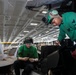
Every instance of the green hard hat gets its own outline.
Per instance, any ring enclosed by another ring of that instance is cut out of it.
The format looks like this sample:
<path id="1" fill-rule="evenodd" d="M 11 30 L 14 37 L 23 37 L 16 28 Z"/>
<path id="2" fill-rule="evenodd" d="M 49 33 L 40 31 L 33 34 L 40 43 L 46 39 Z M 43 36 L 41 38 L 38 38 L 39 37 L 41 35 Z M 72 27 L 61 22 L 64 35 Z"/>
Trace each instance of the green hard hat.
<path id="1" fill-rule="evenodd" d="M 57 15 L 58 15 L 58 11 L 56 10 L 50 10 L 49 12 L 48 10 L 47 17 L 47 22 L 50 23 L 51 23 L 52 19 Z M 53 18 L 53 16 L 54 16 L 54 17 Z"/>

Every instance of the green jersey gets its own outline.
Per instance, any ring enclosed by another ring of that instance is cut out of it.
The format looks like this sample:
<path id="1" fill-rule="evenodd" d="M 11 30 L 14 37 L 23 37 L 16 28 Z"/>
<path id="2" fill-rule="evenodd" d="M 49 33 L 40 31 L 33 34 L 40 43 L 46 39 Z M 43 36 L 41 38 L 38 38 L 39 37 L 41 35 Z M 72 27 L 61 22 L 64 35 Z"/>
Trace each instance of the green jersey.
<path id="1" fill-rule="evenodd" d="M 66 36 L 66 33 L 72 41 L 76 40 L 76 13 L 72 12 L 66 12 L 68 13 L 64 13 L 62 16 L 62 22 L 60 26 L 59 25 L 60 31 L 58 39 L 59 41 L 63 40 Z"/>
<path id="2" fill-rule="evenodd" d="M 19 48 L 18 53 L 18 57 L 25 57 L 34 58 L 38 58 L 38 55 L 37 50 L 34 46 L 30 46 L 30 48 L 26 47 L 26 45 L 23 45 Z"/>

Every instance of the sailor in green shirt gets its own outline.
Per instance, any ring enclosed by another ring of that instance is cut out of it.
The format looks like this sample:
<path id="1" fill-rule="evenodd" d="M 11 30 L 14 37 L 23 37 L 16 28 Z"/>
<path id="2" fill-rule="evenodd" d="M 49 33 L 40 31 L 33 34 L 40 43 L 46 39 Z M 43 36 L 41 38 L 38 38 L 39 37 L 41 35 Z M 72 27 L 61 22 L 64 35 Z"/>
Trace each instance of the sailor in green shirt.
<path id="1" fill-rule="evenodd" d="M 57 45 L 60 45 L 60 43 L 63 39 L 65 39 L 66 36 L 66 33 L 69 37 L 71 39 L 71 41 L 76 41 L 76 13 L 75 12 L 65 12 L 65 13 L 63 13 L 62 15 L 59 15 L 59 14 L 57 10 L 51 10 L 47 13 L 46 17 L 43 18 L 42 20 L 48 25 L 54 25 L 54 26 L 59 26 L 60 31 L 59 31 L 58 41 L 56 41 L 56 43 Z M 70 49 L 68 50 L 65 49 L 66 51 L 63 52 L 63 51 L 61 52 L 64 53 L 65 52 L 65 56 L 63 54 L 64 58 L 63 58 L 64 62 L 67 62 L 65 60 L 68 60 L 68 63 L 66 64 L 66 67 L 67 65 L 70 65 L 68 66 L 70 69 L 67 68 L 67 71 L 70 73 L 68 75 L 70 74 L 70 75 L 76 75 L 76 60 L 75 61 L 74 60 L 72 61 L 72 59 L 68 59 L 71 58 L 70 52 L 69 52 Z M 74 53 L 74 56 L 72 56 L 76 58 L 76 53 Z M 72 62 L 72 65 L 70 64 Z M 70 63 L 69 60 L 71 61 Z M 75 62 L 73 63 L 73 62 Z M 62 50 L 63 50 L 63 49 Z M 67 51 L 68 51 L 68 52 Z M 68 55 L 67 54 L 68 54 Z M 66 55 L 67 55 L 67 56 Z M 66 59 L 67 58 L 67 59 Z M 64 59 L 65 59 L 65 60 Z M 65 64 L 65 63 L 64 63 Z M 70 67 L 69 66 L 70 66 Z M 65 70 L 66 70 L 66 69 Z M 70 70 L 70 71 L 69 71 Z M 72 73 L 72 74 L 71 74 Z"/>
<path id="2" fill-rule="evenodd" d="M 30 75 L 31 71 L 33 70 L 33 66 L 34 62 L 37 62 L 38 61 L 38 57 L 37 48 L 32 45 L 33 41 L 33 39 L 29 37 L 27 37 L 26 39 L 25 37 L 24 44 L 21 46 L 20 47 L 18 51 L 18 57 L 17 55 L 18 60 L 14 62 L 14 66 L 15 72 L 16 75 L 20 75 L 20 68 L 24 68 L 24 70 L 22 74 L 23 75 Z"/>
<path id="3" fill-rule="evenodd" d="M 67 34 L 72 41 L 76 41 L 76 13 L 74 12 L 67 12 L 61 15 L 62 16 L 59 15 L 57 10 L 50 10 L 48 13 L 47 17 L 45 21 L 46 21 L 46 23 L 50 25 L 51 24 L 55 26 L 59 26 L 60 32 L 59 31 L 58 41 L 56 43 L 60 45 L 60 43 L 64 38 L 65 40 L 66 34 Z"/>

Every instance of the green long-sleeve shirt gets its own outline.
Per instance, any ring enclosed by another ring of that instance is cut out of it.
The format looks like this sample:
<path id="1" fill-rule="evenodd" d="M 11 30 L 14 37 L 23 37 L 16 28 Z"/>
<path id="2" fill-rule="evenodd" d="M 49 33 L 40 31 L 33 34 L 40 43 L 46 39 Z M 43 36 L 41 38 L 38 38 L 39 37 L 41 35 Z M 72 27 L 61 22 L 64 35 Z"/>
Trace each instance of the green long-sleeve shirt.
<path id="1" fill-rule="evenodd" d="M 62 16 L 62 22 L 60 26 L 59 27 L 60 30 L 58 39 L 59 41 L 63 40 L 66 36 L 66 33 L 72 41 L 76 40 L 76 13 L 72 12 L 66 12 L 68 13 L 64 13 Z"/>
<path id="2" fill-rule="evenodd" d="M 38 58 L 38 56 L 37 49 L 33 46 L 32 46 L 29 48 L 27 48 L 25 44 L 21 46 L 18 51 L 18 57 L 25 57 L 34 58 Z"/>

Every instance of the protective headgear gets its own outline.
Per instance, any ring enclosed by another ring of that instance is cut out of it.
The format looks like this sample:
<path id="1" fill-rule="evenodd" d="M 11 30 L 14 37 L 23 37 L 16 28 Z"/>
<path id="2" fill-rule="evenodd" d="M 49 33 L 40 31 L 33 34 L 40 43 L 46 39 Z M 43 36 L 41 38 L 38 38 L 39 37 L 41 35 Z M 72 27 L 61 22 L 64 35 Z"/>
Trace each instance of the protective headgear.
<path id="1" fill-rule="evenodd" d="M 24 44 L 29 43 L 33 43 L 33 39 L 30 37 L 26 37 L 24 40 L 23 44 L 24 42 Z"/>
<path id="2" fill-rule="evenodd" d="M 45 17 L 42 18 L 42 21 L 48 25 L 49 24 L 52 22 L 53 18 L 58 16 L 58 11 L 56 10 L 49 10 L 47 14 L 46 13 Z"/>

